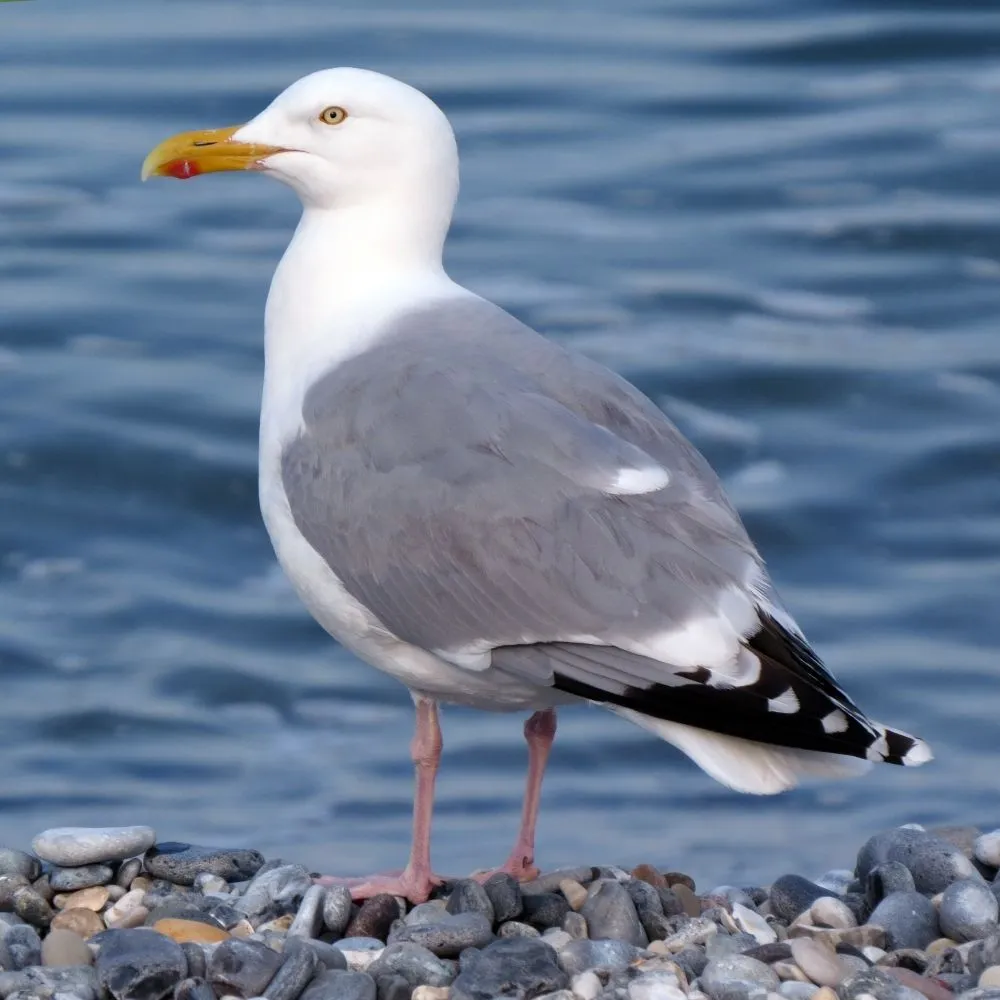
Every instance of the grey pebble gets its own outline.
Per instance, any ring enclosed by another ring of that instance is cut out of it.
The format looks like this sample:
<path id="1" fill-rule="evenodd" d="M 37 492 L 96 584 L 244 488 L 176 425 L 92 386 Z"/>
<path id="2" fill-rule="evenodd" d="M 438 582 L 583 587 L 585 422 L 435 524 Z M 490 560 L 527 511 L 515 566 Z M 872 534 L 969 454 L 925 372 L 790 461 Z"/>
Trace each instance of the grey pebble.
<path id="1" fill-rule="evenodd" d="M 455 978 L 457 971 L 454 963 L 440 958 L 428 949 L 412 942 L 399 942 L 388 945 L 382 953 L 367 969 L 368 974 L 377 980 L 382 976 L 396 975 L 402 976 L 409 985 L 411 990 L 421 985 L 437 987 L 449 986 Z"/>
<path id="2" fill-rule="evenodd" d="M 812 983 L 801 982 L 793 980 L 789 980 L 781 983 L 777 992 L 788 1000 L 809 1000 L 820 988 Z"/>
<path id="3" fill-rule="evenodd" d="M 625 968 L 641 955 L 641 951 L 633 945 L 621 940 L 599 940 L 580 939 L 572 941 L 563 948 L 559 954 L 560 963 L 567 974 L 573 976 L 589 970 L 615 970 Z"/>
<path id="4" fill-rule="evenodd" d="M 365 973 L 354 971 L 326 970 L 315 976 L 302 995 L 302 1000 L 376 1000 L 377 988 L 374 979 Z"/>
<path id="5" fill-rule="evenodd" d="M 959 880 L 949 885 L 942 895 L 939 911 L 940 928 L 946 936 L 958 942 L 972 941 L 984 938 L 997 929 L 1000 906 L 990 887 L 979 880 Z"/>
<path id="6" fill-rule="evenodd" d="M 186 956 L 180 946 L 167 937 L 141 929 L 109 930 L 101 934 L 100 951 L 95 965 L 99 983 L 117 1000 L 158 1000 L 172 992 L 175 986 L 188 975 Z"/>
<path id="7" fill-rule="evenodd" d="M 302 937 L 313 938 L 317 936 L 323 924 L 323 908 L 326 892 L 322 886 L 315 884 L 306 890 L 294 919 L 288 930 L 288 937 Z"/>
<path id="8" fill-rule="evenodd" d="M 567 988 L 570 977 L 559 967 L 554 950 L 541 940 L 528 938 L 510 938 L 497 941 L 478 952 L 470 951 L 467 958 L 463 956 L 460 973 L 451 986 L 450 1000 L 489 1000 L 501 996 L 508 1000 L 529 1000 L 545 993 Z"/>
<path id="9" fill-rule="evenodd" d="M 914 879 L 908 868 L 899 861 L 889 861 L 872 868 L 864 879 L 865 895 L 870 907 L 874 909 L 884 897 L 894 892 L 911 892 L 916 891 Z"/>
<path id="10" fill-rule="evenodd" d="M 80 1000 L 96 1000 L 101 991 L 96 971 L 90 966 L 75 966 L 73 967 L 32 967 L 24 972 L 32 992 L 37 996 L 58 998 L 68 996 L 74 997 Z"/>
<path id="11" fill-rule="evenodd" d="M 509 920 L 499 926 L 497 933 L 498 938 L 539 938 L 542 934 L 535 928 L 516 920 Z"/>
<path id="12" fill-rule="evenodd" d="M 393 974 L 379 976 L 375 978 L 378 1000 L 411 1000 L 413 990 L 405 978 Z"/>
<path id="13" fill-rule="evenodd" d="M 576 881 L 587 885 L 600 875 L 600 870 L 590 866 L 580 866 L 573 868 L 560 869 L 552 872 L 546 873 L 531 881 L 519 884 L 522 895 L 552 892 L 558 890 L 560 883 L 565 880 Z M 613 877 L 609 871 L 609 877 Z"/>
<path id="14" fill-rule="evenodd" d="M 31 882 L 37 879 L 41 873 L 41 864 L 37 858 L 23 851 L 14 848 L 0 847 L 0 875 L 19 875 Z"/>
<path id="15" fill-rule="evenodd" d="M 342 936 L 350 920 L 353 905 L 350 890 L 344 885 L 334 885 L 327 888 L 323 903 L 322 914 L 324 925 L 329 932 L 337 936 Z"/>
<path id="16" fill-rule="evenodd" d="M 587 922 L 590 937 L 595 940 L 608 939 L 623 941 L 641 948 L 648 944 L 648 938 L 639 919 L 636 907 L 627 889 L 621 883 L 614 881 L 600 881 L 592 885 L 580 912 Z"/>
<path id="17" fill-rule="evenodd" d="M 874 997 L 878 1000 L 922 1000 L 923 995 L 915 990 L 905 986 L 897 980 L 878 968 L 871 968 L 850 977 L 840 984 L 837 991 L 841 1000 L 854 1000 L 866 996 Z"/>
<path id="18" fill-rule="evenodd" d="M 307 986 L 320 964 L 316 952 L 309 946 L 310 942 L 294 938 L 288 939 L 284 950 L 282 963 L 276 974 L 261 994 L 269 1000 L 296 1000 Z"/>
<path id="19" fill-rule="evenodd" d="M 686 947 L 673 954 L 673 961 L 683 969 L 690 982 L 699 977 L 707 964 L 707 957 L 702 949 L 695 947 Z"/>
<path id="20" fill-rule="evenodd" d="M 819 897 L 833 895 L 830 891 L 801 876 L 790 874 L 779 877 L 770 888 L 769 899 L 772 913 L 784 921 L 789 922 L 810 908 Z"/>
<path id="21" fill-rule="evenodd" d="M 480 913 L 462 913 L 458 914 L 444 914 L 438 922 L 412 925 L 400 924 L 394 928 L 389 938 L 389 943 L 409 941 L 422 945 L 439 957 L 455 957 L 466 948 L 483 948 L 493 940 L 492 928 L 489 920 Z"/>
<path id="22" fill-rule="evenodd" d="M 202 977 L 192 976 L 179 982 L 174 990 L 173 1000 L 215 1000 L 215 994 L 210 984 Z"/>
<path id="23" fill-rule="evenodd" d="M 4 936 L 3 941 L 11 961 L 12 969 L 17 970 L 23 970 L 31 966 L 41 966 L 41 954 L 42 942 L 34 927 L 25 924 L 21 924 L 8 929 Z"/>
<path id="24" fill-rule="evenodd" d="M 882 927 L 886 934 L 886 949 L 890 951 L 903 948 L 923 948 L 940 936 L 937 912 L 929 899 L 917 892 L 898 892 L 887 895 L 871 914 L 868 924 Z"/>
<path id="25" fill-rule="evenodd" d="M 492 925 L 495 919 L 494 908 L 489 896 L 483 886 L 471 879 L 462 879 L 455 883 L 447 901 L 447 913 L 456 914 L 466 912 L 477 912 L 483 914 Z"/>
<path id="26" fill-rule="evenodd" d="M 565 916 L 572 909 L 563 894 L 546 892 L 532 894 L 523 896 L 523 906 L 521 920 L 540 929 L 560 926 Z"/>
<path id="27" fill-rule="evenodd" d="M 523 899 L 520 885 L 510 874 L 501 872 L 490 876 L 483 885 L 484 890 L 489 898 L 494 911 L 494 922 L 499 924 L 520 917 L 523 911 Z"/>
<path id="28" fill-rule="evenodd" d="M 119 886 L 126 889 L 130 887 L 131 883 L 142 871 L 142 860 L 139 858 L 131 858 L 122 862 L 115 873 L 114 883 Z"/>
<path id="29" fill-rule="evenodd" d="M 323 968 L 339 970 L 347 969 L 347 961 L 344 951 L 332 944 L 316 939 L 302 939 L 303 943 L 309 947 L 315 954 L 318 962 Z"/>
<path id="30" fill-rule="evenodd" d="M 777 991 L 780 981 L 773 969 L 761 962 L 743 955 L 730 955 L 708 962 L 700 977 L 703 990 L 714 1000 L 733 1000 L 754 995 L 755 990 Z"/>
<path id="31" fill-rule="evenodd" d="M 309 872 L 301 865 L 285 865 L 256 875 L 247 887 L 245 893 L 233 904 L 237 910 L 252 921 L 270 919 L 295 911 L 313 882 Z"/>
<path id="32" fill-rule="evenodd" d="M 944 890 L 951 882 L 966 878 L 981 878 L 972 862 L 952 843 L 923 831 L 907 827 L 902 827 L 876 834 L 864 845 L 858 855 L 856 874 L 864 879 L 872 868 L 889 861 L 897 861 L 906 866 L 913 876 L 916 890 L 921 893 L 935 894 Z"/>
<path id="33" fill-rule="evenodd" d="M 221 986 L 223 992 L 234 992 L 246 997 L 261 996 L 282 963 L 282 957 L 260 942 L 247 939 L 231 938 L 220 943 L 213 951 L 207 962 L 207 978 L 218 991 Z"/>
<path id="34" fill-rule="evenodd" d="M 446 899 L 434 899 L 414 906 L 404 918 L 404 922 L 409 925 L 435 923 L 448 912 Z"/>
<path id="35" fill-rule="evenodd" d="M 21 888 L 26 888 L 30 886 L 28 879 L 21 875 L 15 874 L 10 875 L 0 875 L 0 907 L 6 907 L 13 898 L 15 892 Z"/>
<path id="36" fill-rule="evenodd" d="M 380 950 L 385 947 L 385 941 L 369 937 L 347 937 L 333 943 L 333 947 L 343 951 L 365 951 Z"/>
<path id="37" fill-rule="evenodd" d="M 202 979 L 206 976 L 207 966 L 205 951 L 199 942 L 182 942 L 181 947 L 187 960 L 188 974 L 189 978 L 195 978 Z"/>
<path id="38" fill-rule="evenodd" d="M 575 939 L 582 939 L 587 938 L 589 934 L 589 930 L 586 919 L 578 912 L 570 911 L 564 918 L 562 925 L 562 929 Z"/>
<path id="39" fill-rule="evenodd" d="M 32 849 L 39 858 L 52 864 L 63 867 L 85 866 L 97 863 L 121 861 L 142 853 L 152 846 L 155 840 L 155 831 L 147 826 L 89 828 L 77 827 L 55 828 L 43 831 L 32 840 Z"/>
<path id="40" fill-rule="evenodd" d="M 106 864 L 95 863 L 76 867 L 53 867 L 49 873 L 49 881 L 52 889 L 58 892 L 72 892 L 77 890 L 94 886 L 105 885 L 112 881 L 114 873 L 111 867 Z"/>
<path id="41" fill-rule="evenodd" d="M 242 881 L 255 875 L 264 864 L 264 857 L 259 851 L 235 848 L 215 848 L 176 842 L 163 842 L 151 846 L 144 857 L 144 868 L 149 875 L 182 885 L 193 885 L 196 875 L 208 872 L 229 882 Z"/>

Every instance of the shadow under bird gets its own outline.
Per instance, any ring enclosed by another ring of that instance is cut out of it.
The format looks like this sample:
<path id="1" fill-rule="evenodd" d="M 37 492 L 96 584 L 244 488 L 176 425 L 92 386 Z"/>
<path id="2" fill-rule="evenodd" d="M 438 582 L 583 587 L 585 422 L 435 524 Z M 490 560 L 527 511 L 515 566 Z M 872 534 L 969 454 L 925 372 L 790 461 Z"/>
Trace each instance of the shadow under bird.
<path id="1" fill-rule="evenodd" d="M 290 185 L 303 202 L 302 218 L 274 276 L 267 303 L 259 478 L 261 511 L 278 559 L 310 612 L 344 646 L 409 687 L 416 705 L 414 822 L 410 858 L 403 872 L 348 880 L 356 899 L 384 891 L 423 901 L 438 880 L 429 863 L 434 783 L 441 753 L 438 702 L 532 713 L 525 726 L 529 760 L 521 829 L 503 870 L 523 879 L 534 875 L 534 839 L 542 777 L 556 731 L 556 705 L 584 701 L 604 706 L 677 746 L 715 779 L 739 791 L 766 795 L 792 787 L 801 777 L 854 775 L 874 762 L 915 765 L 932 758 L 925 742 L 869 720 L 826 670 L 776 596 L 761 559 L 708 463 L 652 402 L 620 376 L 536 333 L 497 306 L 453 282 L 443 270 L 442 252 L 458 191 L 458 152 L 449 120 L 428 97 L 404 83 L 368 70 L 341 68 L 316 72 L 294 83 L 245 126 L 175 135 L 150 152 L 141 174 L 186 178 L 217 171 L 257 170 Z"/>

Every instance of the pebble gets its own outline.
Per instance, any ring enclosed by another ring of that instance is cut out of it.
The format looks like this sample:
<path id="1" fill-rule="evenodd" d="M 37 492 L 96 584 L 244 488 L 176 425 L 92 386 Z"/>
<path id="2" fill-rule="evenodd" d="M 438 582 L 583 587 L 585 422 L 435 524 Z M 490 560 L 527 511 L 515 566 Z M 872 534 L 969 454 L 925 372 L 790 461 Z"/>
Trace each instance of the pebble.
<path id="1" fill-rule="evenodd" d="M 496 923 L 502 923 L 520 917 L 523 911 L 523 899 L 521 889 L 517 881 L 509 874 L 501 872 L 491 876 L 483 883 L 483 887 L 494 909 L 494 919 Z"/>
<path id="2" fill-rule="evenodd" d="M 670 886 L 670 890 L 680 905 L 682 912 L 688 916 L 692 917 L 696 917 L 700 916 L 702 909 L 701 901 L 691 888 L 684 883 L 679 882 Z"/>
<path id="3" fill-rule="evenodd" d="M 288 929 L 288 937 L 303 937 L 312 938 L 317 936 L 323 923 L 323 907 L 326 891 L 322 886 L 314 884 L 306 890 L 295 916 Z"/>
<path id="4" fill-rule="evenodd" d="M 790 944 L 792 956 L 796 964 L 811 981 L 820 986 L 836 987 L 846 976 L 847 972 L 845 965 L 835 951 L 813 939 L 803 937 L 791 940 Z"/>
<path id="5" fill-rule="evenodd" d="M 107 931 L 102 935 L 100 951 L 95 965 L 99 982 L 116 1000 L 159 1000 L 172 992 L 174 988 L 188 974 L 186 957 L 178 944 L 161 935 L 139 928 Z"/>
<path id="6" fill-rule="evenodd" d="M 451 992 L 449 988 L 445 987 L 419 986 L 412 993 L 410 1000 L 447 1000 Z"/>
<path id="7" fill-rule="evenodd" d="M 261 994 L 269 1000 L 296 1000 L 309 983 L 320 964 L 317 954 L 307 942 L 293 938 L 288 941 L 284 949 L 282 962 L 277 972 Z"/>
<path id="8" fill-rule="evenodd" d="M 771 887 L 769 894 L 769 903 L 773 914 L 786 921 L 791 921 L 810 908 L 817 899 L 830 895 L 830 891 L 801 876 L 792 874 L 779 877 Z"/>
<path id="9" fill-rule="evenodd" d="M 283 962 L 281 956 L 261 942 L 231 938 L 217 945 L 207 962 L 207 977 L 217 991 L 227 989 L 245 997 L 258 997 L 263 993 Z"/>
<path id="10" fill-rule="evenodd" d="M 522 920 L 539 929 L 545 929 L 549 927 L 559 927 L 565 916 L 571 909 L 569 904 L 561 893 L 544 892 L 523 896 Z"/>
<path id="11" fill-rule="evenodd" d="M 173 1000 L 215 1000 L 215 994 L 208 982 L 199 976 L 187 978 L 178 983 L 174 990 Z"/>
<path id="12" fill-rule="evenodd" d="M 53 868 L 49 874 L 49 882 L 52 889 L 58 892 L 72 892 L 93 886 L 103 885 L 111 881 L 114 873 L 111 867 L 107 864 L 96 863 L 75 867 L 63 867 Z"/>
<path id="13" fill-rule="evenodd" d="M 932 941 L 941 936 L 939 932 L 937 911 L 928 898 L 916 892 L 895 892 L 885 897 L 868 919 L 871 925 L 882 927 L 885 932 L 885 946 L 890 950 L 902 948 L 924 948 Z"/>
<path id="14" fill-rule="evenodd" d="M 974 857 L 983 864 L 995 868 L 1000 868 L 1000 829 L 981 834 L 974 842 Z M 0 861 L 0 871 L 4 870 Z"/>
<path id="15" fill-rule="evenodd" d="M 60 894 L 56 895 L 52 901 L 53 905 L 58 909 L 86 908 L 95 911 L 101 911 L 110 899 L 110 890 L 105 886 L 101 885 L 82 889 L 72 893 Z"/>
<path id="16" fill-rule="evenodd" d="M 390 936 L 390 943 L 413 942 L 421 945 L 440 957 L 457 957 L 465 948 L 483 948 L 493 940 L 492 925 L 483 914 L 469 912 L 457 914 L 445 914 L 435 923 L 403 924 L 398 926 Z"/>
<path id="17" fill-rule="evenodd" d="M 586 884 L 592 881 L 600 875 L 600 870 L 590 866 L 580 866 L 575 868 L 565 868 L 546 873 L 531 881 L 520 884 L 520 891 L 525 895 L 554 892 L 558 887 L 560 882 L 567 879 L 572 879 Z"/>
<path id="18" fill-rule="evenodd" d="M 350 920 L 353 905 L 350 891 L 345 885 L 335 885 L 327 888 L 324 898 L 322 910 L 323 923 L 328 932 L 336 936 L 342 936 Z"/>
<path id="19" fill-rule="evenodd" d="M 497 936 L 500 938 L 524 937 L 529 938 L 538 938 L 542 935 L 536 928 L 518 921 L 511 920 L 504 923 L 497 929 Z"/>
<path id="20" fill-rule="evenodd" d="M 562 928 L 572 939 L 582 939 L 589 937 L 589 930 L 586 919 L 580 914 L 576 912 L 571 912 L 566 914 L 563 921 Z"/>
<path id="21" fill-rule="evenodd" d="M 453 914 L 468 912 L 477 912 L 483 914 L 492 925 L 495 919 L 494 907 L 485 889 L 477 881 L 470 879 L 462 879 L 453 884 L 446 906 L 447 912 Z"/>
<path id="22" fill-rule="evenodd" d="M 230 938 L 230 934 L 224 929 L 201 921 L 178 918 L 163 918 L 156 921 L 152 926 L 154 930 L 179 943 L 190 942 L 216 943 Z"/>
<path id="23" fill-rule="evenodd" d="M 325 970 L 316 976 L 301 995 L 301 1000 L 377 1000 L 377 988 L 374 979 L 364 972 L 356 971 Z"/>
<path id="24" fill-rule="evenodd" d="M 565 879 L 558 884 L 560 890 L 574 911 L 579 911 L 588 897 L 588 891 L 582 884 L 572 879 Z"/>
<path id="25" fill-rule="evenodd" d="M 624 969 L 641 956 L 642 952 L 635 946 L 623 941 L 613 940 L 596 940 L 585 939 L 573 941 L 566 945 L 559 955 L 559 960 L 564 970 L 570 975 L 577 975 L 589 970 L 611 970 Z"/>
<path id="26" fill-rule="evenodd" d="M 41 865 L 38 859 L 30 854 L 14 848 L 0 847 L 0 875 L 18 875 L 29 881 L 33 881 L 38 878 L 41 873 Z"/>
<path id="27" fill-rule="evenodd" d="M 743 931 L 752 935 L 759 944 L 769 944 L 777 941 L 777 933 L 764 917 L 755 911 L 740 903 L 734 903 L 732 910 L 732 916 L 738 927 Z"/>
<path id="28" fill-rule="evenodd" d="M 139 877 L 142 870 L 142 860 L 138 858 L 131 858 L 121 863 L 115 875 L 115 884 L 124 889 L 137 888 L 133 884 L 134 880 Z"/>
<path id="29" fill-rule="evenodd" d="M 990 887 L 980 880 L 967 879 L 954 882 L 947 887 L 942 895 L 938 912 L 942 932 L 950 938 L 958 942 L 971 941 L 985 937 L 997 929 L 1000 906 Z"/>
<path id="30" fill-rule="evenodd" d="M 241 881 L 253 877 L 264 864 L 264 856 L 257 851 L 247 849 L 219 848 L 207 847 L 177 842 L 166 842 L 153 845 L 145 854 L 144 863 L 145 871 L 154 877 L 166 879 L 176 884 L 191 886 L 199 874 L 208 873 L 230 882 Z"/>
<path id="31" fill-rule="evenodd" d="M 990 966 L 983 970 L 978 979 L 977 985 L 981 988 L 995 988 L 1000 989 L 1000 965 Z"/>
<path id="32" fill-rule="evenodd" d="M 40 955 L 42 964 L 46 966 L 67 966 L 88 965 L 93 962 L 93 956 L 83 937 L 70 930 L 57 928 L 50 931 L 42 943 Z"/>
<path id="33" fill-rule="evenodd" d="M 253 921 L 263 921 L 295 910 L 308 889 L 314 884 L 308 871 L 300 865 L 283 865 L 257 874 L 252 880 L 244 893 L 234 904 L 234 908 L 242 915 Z"/>
<path id="34" fill-rule="evenodd" d="M 842 900 L 829 896 L 825 896 L 816 900 L 810 908 L 809 913 L 810 921 L 815 925 L 823 927 L 843 929 L 857 926 L 858 921 L 853 912 Z"/>
<path id="35" fill-rule="evenodd" d="M 54 913 L 48 902 L 32 888 L 28 886 L 22 886 L 15 890 L 10 900 L 14 913 L 23 920 L 28 923 L 41 927 L 48 926 L 53 918 Z"/>
<path id="36" fill-rule="evenodd" d="M 572 977 L 571 984 L 571 992 L 581 1000 L 596 1000 L 603 987 L 601 981 L 595 972 L 589 969 Z"/>
<path id="37" fill-rule="evenodd" d="M 377 980 L 382 975 L 397 975 L 403 978 L 411 990 L 422 985 L 437 987 L 449 986 L 455 978 L 457 971 L 453 963 L 440 958 L 427 948 L 412 942 L 397 942 L 387 946 L 368 968 L 368 974 Z"/>
<path id="38" fill-rule="evenodd" d="M 779 978 L 771 968 L 758 960 L 742 955 L 731 955 L 708 962 L 699 980 L 703 989 L 712 1000 L 745 1000 L 754 993 L 754 989 L 777 992 L 780 983 Z"/>
<path id="39" fill-rule="evenodd" d="M 79 827 L 55 828 L 44 831 L 36 836 L 32 842 L 32 850 L 42 860 L 61 867 L 86 866 L 102 862 L 121 861 L 144 852 L 155 843 L 155 830 L 147 826 L 88 828 Z"/>
<path id="40" fill-rule="evenodd" d="M 104 916 L 105 922 L 109 927 L 114 926 L 120 921 L 139 909 L 143 910 L 143 920 L 148 916 L 148 910 L 145 906 L 146 893 L 140 889 L 132 889 L 106 910 Z"/>
<path id="41" fill-rule="evenodd" d="M 101 916 L 91 908 L 66 908 L 56 914 L 51 921 L 51 928 L 74 933 L 85 939 L 104 930 L 106 926 Z"/>
<path id="42" fill-rule="evenodd" d="M 36 930 L 27 924 L 20 924 L 9 928 L 4 935 L 3 942 L 11 961 L 12 969 L 22 969 L 41 964 L 41 954 L 42 942 Z"/>
<path id="43" fill-rule="evenodd" d="M 468 958 L 463 960 L 460 972 L 451 987 L 450 1000 L 482 1000 L 502 996 L 511 1000 L 525 1000 L 566 988 L 569 983 L 569 976 L 559 965 L 554 950 L 541 940 L 526 938 L 510 938 L 496 941 L 479 952 L 470 952 Z"/>
<path id="44" fill-rule="evenodd" d="M 856 873 L 861 878 L 877 865 L 892 861 L 900 862 L 911 872 L 917 892 L 931 894 L 940 892 L 957 879 L 980 877 L 973 864 L 957 847 L 948 841 L 921 830 L 902 827 L 874 835 L 859 851 Z"/>
<path id="45" fill-rule="evenodd" d="M 385 940 L 392 925 L 400 916 L 399 904 L 394 896 L 387 894 L 378 894 L 364 901 L 345 932 L 348 937 L 370 937 Z"/>
<path id="46" fill-rule="evenodd" d="M 579 912 L 586 919 L 590 934 L 595 939 L 610 939 L 624 941 L 639 947 L 645 947 L 648 943 L 648 938 L 639 919 L 636 907 L 628 891 L 619 882 L 601 881 L 592 884 L 586 901 Z"/>

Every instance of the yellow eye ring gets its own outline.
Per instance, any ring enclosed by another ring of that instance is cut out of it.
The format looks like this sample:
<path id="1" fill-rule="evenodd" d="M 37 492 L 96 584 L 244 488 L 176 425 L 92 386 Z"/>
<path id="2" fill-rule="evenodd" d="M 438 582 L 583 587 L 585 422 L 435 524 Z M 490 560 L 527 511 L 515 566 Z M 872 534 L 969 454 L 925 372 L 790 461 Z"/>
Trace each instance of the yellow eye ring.
<path id="1" fill-rule="evenodd" d="M 338 106 L 331 106 L 326 108 L 320 113 L 319 118 L 323 123 L 330 125 L 337 125 L 343 122 L 347 118 L 347 114 L 346 110 Z"/>

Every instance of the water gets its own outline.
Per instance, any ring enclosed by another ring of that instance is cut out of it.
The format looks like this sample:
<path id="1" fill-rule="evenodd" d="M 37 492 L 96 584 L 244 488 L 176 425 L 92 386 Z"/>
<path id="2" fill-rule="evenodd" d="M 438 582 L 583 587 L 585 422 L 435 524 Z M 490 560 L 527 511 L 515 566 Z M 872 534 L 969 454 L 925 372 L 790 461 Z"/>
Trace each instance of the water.
<path id="1" fill-rule="evenodd" d="M 872 830 L 900 821 L 997 823 L 1000 693 L 995 620 L 1000 580 L 1000 171 L 1000 17 L 992 2 L 651 2 L 365 3 L 346 10 L 322 0 L 40 1 L 0 5 L 0 812 L 0 840 L 22 846 L 43 825 L 150 822 L 167 838 L 252 846 L 329 871 L 354 872 L 401 863 L 409 830 L 411 704 L 401 687 L 339 650 L 308 618 L 277 569 L 256 508 L 255 457 L 266 283 L 297 219 L 294 197 L 257 176 L 139 185 L 138 168 L 149 147 L 173 131 L 245 121 L 293 79 L 323 65 L 360 64 L 401 76 L 432 93 L 454 120 L 464 156 L 464 189 L 447 259 L 453 275 L 535 325 L 623 370 L 678 420 L 721 471 L 786 600 L 834 671 L 870 712 L 931 740 L 938 760 L 914 772 L 884 766 L 867 778 L 760 800 L 727 792 L 666 745 L 597 710 L 565 711 L 544 797 L 539 848 L 541 862 L 657 862 L 713 883 L 851 864 L 855 847 Z M 447 710 L 435 847 L 438 866 L 455 872 L 501 860 L 515 831 L 524 761 L 519 718 Z"/>

